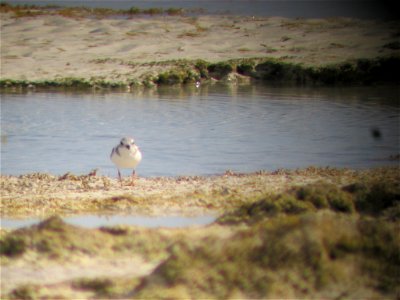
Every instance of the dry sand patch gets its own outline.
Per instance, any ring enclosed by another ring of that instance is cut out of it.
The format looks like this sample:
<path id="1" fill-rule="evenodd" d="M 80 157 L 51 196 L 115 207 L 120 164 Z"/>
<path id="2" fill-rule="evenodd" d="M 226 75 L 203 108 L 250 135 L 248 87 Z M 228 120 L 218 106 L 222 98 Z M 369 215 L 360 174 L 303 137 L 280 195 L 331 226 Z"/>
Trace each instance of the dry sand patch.
<path id="1" fill-rule="evenodd" d="M 166 16 L 138 17 L 126 20 L 81 18 L 77 19 L 53 15 L 44 15 L 37 17 L 14 18 L 10 15 L 3 13 L 1 17 L 2 49 L 1 53 L 2 71 L 2 78 L 18 80 L 51 80 L 55 78 L 68 76 L 88 79 L 92 77 L 122 81 L 136 79 L 154 69 L 148 64 L 145 71 L 139 73 L 129 65 L 135 64 L 183 59 L 195 60 L 202 59 L 211 62 L 242 58 L 263 57 L 277 58 L 283 61 L 313 65 L 336 63 L 357 58 L 374 58 L 378 56 L 393 54 L 395 50 L 384 48 L 385 44 L 396 41 L 396 24 L 390 22 L 344 19 L 290 19 L 278 17 L 266 18 L 258 18 L 231 16 L 210 16 L 204 15 L 196 17 L 176 16 Z M 104 59 L 108 63 L 97 63 Z"/>

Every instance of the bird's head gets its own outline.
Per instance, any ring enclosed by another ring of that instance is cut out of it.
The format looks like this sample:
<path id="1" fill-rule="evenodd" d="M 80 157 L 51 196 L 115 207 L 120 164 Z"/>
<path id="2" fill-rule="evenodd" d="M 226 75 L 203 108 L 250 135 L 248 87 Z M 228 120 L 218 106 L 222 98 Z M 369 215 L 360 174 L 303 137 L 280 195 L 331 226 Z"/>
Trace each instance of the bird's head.
<path id="1" fill-rule="evenodd" d="M 130 137 L 126 137 L 122 138 L 120 142 L 120 146 L 127 148 L 129 151 L 132 148 L 136 147 L 134 139 Z"/>

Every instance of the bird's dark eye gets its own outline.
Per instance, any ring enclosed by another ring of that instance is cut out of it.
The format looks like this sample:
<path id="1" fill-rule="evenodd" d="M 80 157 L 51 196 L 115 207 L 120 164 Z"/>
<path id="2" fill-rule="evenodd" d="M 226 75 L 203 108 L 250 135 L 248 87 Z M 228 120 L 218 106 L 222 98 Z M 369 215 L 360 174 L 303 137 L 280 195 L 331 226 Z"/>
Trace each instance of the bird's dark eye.
<path id="1" fill-rule="evenodd" d="M 120 145 L 123 146 L 123 142 L 121 140 Z"/>

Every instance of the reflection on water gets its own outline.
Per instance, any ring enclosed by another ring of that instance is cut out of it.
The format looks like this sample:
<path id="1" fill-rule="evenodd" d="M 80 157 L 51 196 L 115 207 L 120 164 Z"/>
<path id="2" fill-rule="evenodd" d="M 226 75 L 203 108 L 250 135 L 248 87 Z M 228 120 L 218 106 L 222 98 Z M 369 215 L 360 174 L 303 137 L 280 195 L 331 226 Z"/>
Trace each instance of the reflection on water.
<path id="1" fill-rule="evenodd" d="M 399 97 L 397 88 L 289 88 L 253 86 L 211 86 L 176 88 L 165 88 L 134 93 L 85 93 L 49 93 L 3 94 L 1 98 L 1 174 L 21 174 L 31 172 L 48 172 L 56 174 L 73 173 L 86 173 L 95 168 L 99 168 L 101 174 L 116 176 L 116 171 L 109 159 L 110 150 L 125 134 L 134 136 L 143 153 L 143 159 L 137 170 L 139 175 L 145 176 L 178 175 L 202 175 L 222 173 L 228 169 L 241 172 L 303 167 L 311 165 L 360 168 L 399 163 L 388 158 L 399 153 Z M 371 131 L 379 128 L 380 138 L 375 138 Z"/>

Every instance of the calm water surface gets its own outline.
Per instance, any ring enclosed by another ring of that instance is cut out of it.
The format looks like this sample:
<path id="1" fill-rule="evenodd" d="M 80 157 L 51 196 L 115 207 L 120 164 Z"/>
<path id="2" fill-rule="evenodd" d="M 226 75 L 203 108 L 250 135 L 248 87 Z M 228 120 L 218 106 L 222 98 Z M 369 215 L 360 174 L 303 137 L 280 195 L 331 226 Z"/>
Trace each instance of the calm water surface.
<path id="1" fill-rule="evenodd" d="M 69 172 L 85 174 L 94 168 L 99 168 L 100 174 L 116 176 L 116 170 L 109 158 L 110 151 L 119 141 L 122 136 L 129 135 L 134 136 L 143 153 L 143 159 L 137 170 L 139 175 L 147 177 L 158 176 L 199 175 L 219 174 L 227 170 L 242 172 L 304 167 L 311 165 L 339 167 L 362 168 L 399 163 L 388 158 L 399 153 L 399 88 L 287 88 L 254 86 L 230 88 L 214 86 L 210 87 L 179 89 L 168 88 L 146 93 L 110 93 L 106 94 L 52 93 L 1 94 L 1 173 L 15 175 L 34 172 L 47 172 L 59 175 Z M 372 129 L 378 130 L 381 136 L 373 136 Z"/>
<path id="2" fill-rule="evenodd" d="M 177 228 L 193 226 L 207 225 L 215 221 L 216 217 L 211 215 L 196 216 L 192 217 L 178 216 L 159 216 L 155 217 L 145 216 L 117 215 L 104 216 L 98 215 L 80 215 L 82 216 L 67 217 L 63 218 L 63 221 L 76 226 L 80 226 L 88 228 L 97 228 L 103 226 L 113 226 L 121 224 L 133 226 L 138 226 L 152 228 L 166 227 L 167 228 Z M 2 228 L 15 229 L 37 224 L 44 220 L 38 219 L 14 219 L 0 218 L 0 224 Z"/>

